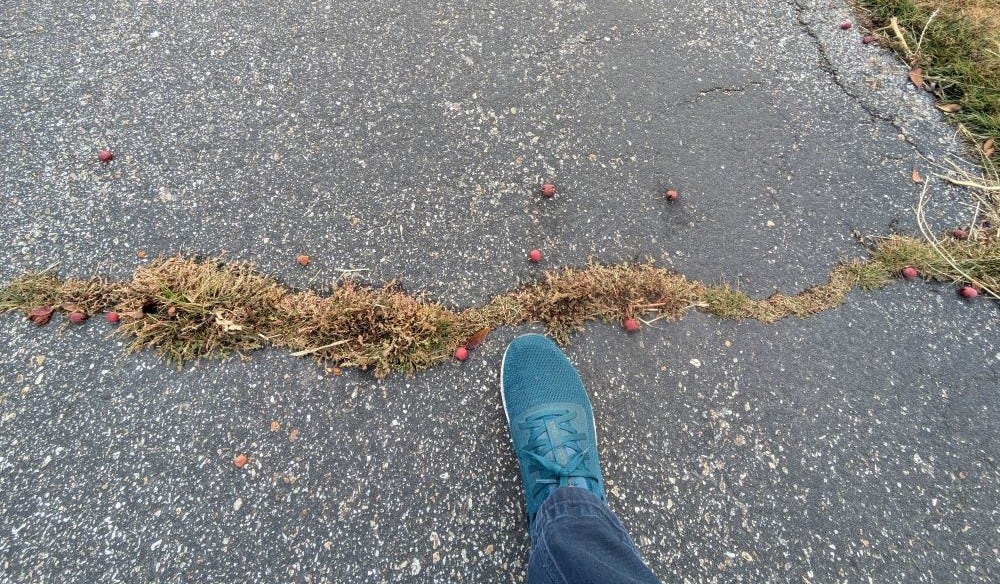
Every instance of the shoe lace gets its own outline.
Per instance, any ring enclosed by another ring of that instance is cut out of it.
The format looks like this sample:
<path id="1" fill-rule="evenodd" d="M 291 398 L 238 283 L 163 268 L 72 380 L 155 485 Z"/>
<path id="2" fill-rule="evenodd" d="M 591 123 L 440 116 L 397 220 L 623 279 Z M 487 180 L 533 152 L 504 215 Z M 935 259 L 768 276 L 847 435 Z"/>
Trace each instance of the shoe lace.
<path id="1" fill-rule="evenodd" d="M 552 475 L 536 478 L 533 488 L 533 497 L 536 497 L 544 491 L 582 481 L 573 479 L 584 479 L 596 480 L 588 470 L 585 464 L 594 446 L 589 440 L 587 434 L 578 432 L 573 428 L 572 423 L 579 414 L 568 410 L 560 409 L 540 412 L 526 418 L 520 425 L 521 429 L 529 431 L 530 435 L 526 448 L 528 457 Z"/>

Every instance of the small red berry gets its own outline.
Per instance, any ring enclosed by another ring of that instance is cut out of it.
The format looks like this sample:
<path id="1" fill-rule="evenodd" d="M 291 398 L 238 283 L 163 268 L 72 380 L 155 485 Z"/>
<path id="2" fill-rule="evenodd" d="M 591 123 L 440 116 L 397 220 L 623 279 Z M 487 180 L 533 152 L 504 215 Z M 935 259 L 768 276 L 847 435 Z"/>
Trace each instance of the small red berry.
<path id="1" fill-rule="evenodd" d="M 112 161 L 114 157 L 114 155 L 111 151 L 106 149 L 101 149 L 98 153 L 97 157 L 100 162 L 104 163 L 108 163 Z"/>
<path id="2" fill-rule="evenodd" d="M 548 183 L 544 183 L 541 188 L 541 195 L 546 198 L 551 198 L 555 196 L 556 189 L 554 184 Z"/>
<path id="3" fill-rule="evenodd" d="M 532 249 L 529 254 L 529 258 L 532 263 L 539 263 L 542 258 L 542 252 L 537 249 Z"/>
<path id="4" fill-rule="evenodd" d="M 116 311 L 111 311 L 106 314 L 106 321 L 112 324 L 115 324 L 119 322 L 119 315 Z"/>
<path id="5" fill-rule="evenodd" d="M 81 324 L 87 319 L 87 315 L 84 312 L 78 310 L 72 311 L 69 316 L 69 321 L 74 324 Z"/>
<path id="6" fill-rule="evenodd" d="M 296 257 L 296 261 L 299 265 L 304 266 L 308 266 L 310 263 L 310 257 L 306 255 L 302 254 L 304 255 L 299 255 Z"/>
<path id="7" fill-rule="evenodd" d="M 679 193 L 675 190 L 671 189 L 666 191 L 665 196 L 668 201 L 675 201 L 679 199 Z"/>
<path id="8" fill-rule="evenodd" d="M 175 317 L 177 313 L 177 309 L 173 306 L 169 306 L 167 309 L 166 313 L 169 318 L 173 318 Z"/>
<path id="9" fill-rule="evenodd" d="M 951 231 L 952 237 L 958 240 L 966 240 L 968 237 L 968 233 L 964 229 L 956 228 Z"/>
<path id="10" fill-rule="evenodd" d="M 867 45 L 872 43 L 875 42 L 876 38 L 872 35 L 866 35 L 862 37 L 862 43 Z"/>
<path id="11" fill-rule="evenodd" d="M 236 468 L 240 469 L 244 467 L 248 463 L 249 459 L 246 454 L 241 453 L 234 457 L 233 463 Z"/>
<path id="12" fill-rule="evenodd" d="M 456 349 L 454 356 L 459 361 L 465 361 L 468 357 L 468 351 L 465 346 L 461 346 Z"/>
<path id="13" fill-rule="evenodd" d="M 908 267 L 903 268 L 902 273 L 903 277 L 909 280 L 915 279 L 918 275 L 918 271 L 914 268 L 910 266 L 906 266 Z"/>
<path id="14" fill-rule="evenodd" d="M 623 325 L 626 331 L 630 333 L 633 333 L 638 331 L 640 327 L 638 320 L 634 318 L 628 318 L 624 320 Z"/>
<path id="15" fill-rule="evenodd" d="M 971 299 L 975 298 L 979 295 L 979 291 L 973 286 L 966 285 L 961 288 L 959 292 L 962 297 L 967 299 Z"/>
<path id="16" fill-rule="evenodd" d="M 840 24 L 840 28 L 843 30 L 848 30 L 852 28 L 853 24 L 849 21 L 845 21 Z"/>

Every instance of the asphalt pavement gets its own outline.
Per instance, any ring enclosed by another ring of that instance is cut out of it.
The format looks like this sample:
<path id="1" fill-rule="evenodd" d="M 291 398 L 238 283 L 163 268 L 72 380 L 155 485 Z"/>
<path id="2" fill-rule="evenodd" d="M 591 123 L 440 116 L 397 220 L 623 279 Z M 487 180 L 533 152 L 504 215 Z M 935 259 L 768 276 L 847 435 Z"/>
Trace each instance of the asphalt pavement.
<path id="1" fill-rule="evenodd" d="M 62 275 L 126 277 L 147 258 L 180 253 L 248 260 L 290 286 L 319 288 L 351 269 L 373 284 L 391 280 L 455 307 L 478 305 L 555 267 L 646 258 L 705 282 L 728 281 L 759 297 L 821 283 L 837 261 L 866 254 L 857 235 L 915 234 L 913 168 L 930 180 L 928 215 L 939 229 L 970 219 L 969 195 L 933 177 L 937 165 L 962 158 L 962 147 L 929 98 L 908 84 L 905 67 L 878 45 L 865 45 L 844 2 L 741 0 L 704 2 L 305 2 L 16 2 L 0 5 L 0 282 L 55 264 Z M 533 327 L 494 331 L 468 361 L 380 381 L 359 370 L 335 375 L 277 350 L 177 369 L 148 352 L 128 356 L 105 322 L 37 328 L 15 314 L 0 319 L 0 582 L 521 582 L 529 545 L 515 460 L 506 435 L 497 378 L 505 342 Z M 949 286 L 899 282 L 811 318 L 766 325 L 694 314 L 629 336 L 615 326 L 593 325 L 566 349 L 592 393 L 611 508 L 621 517 L 652 568 L 666 582 L 988 582 L 1000 580 L 1000 421 L 1000 311 L 995 303 L 962 301 Z M 541 200 L 535 190 L 543 179 L 558 185 L 555 200 Z M 105 146 L 116 153 L 109 166 L 94 159 Z M 546 254 L 538 266 L 525 261 L 532 247 Z M 231 465 L 238 451 L 251 456 L 243 470 Z M 682 193 L 673 205 L 661 198 L 668 186 Z"/>

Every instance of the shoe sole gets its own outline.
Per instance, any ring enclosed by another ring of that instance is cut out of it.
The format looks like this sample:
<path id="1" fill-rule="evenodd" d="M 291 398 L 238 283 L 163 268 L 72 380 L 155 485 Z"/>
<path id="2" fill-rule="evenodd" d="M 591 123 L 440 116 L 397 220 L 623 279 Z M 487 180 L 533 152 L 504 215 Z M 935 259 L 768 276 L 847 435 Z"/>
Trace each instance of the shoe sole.
<path id="1" fill-rule="evenodd" d="M 504 387 L 504 371 L 508 352 L 513 341 L 512 341 L 505 350 L 502 360 L 500 374 L 500 378 L 501 399 L 506 420 L 509 428 L 510 424 L 509 412 L 506 405 L 506 393 Z M 591 423 L 594 430 L 595 438 L 594 449 L 598 451 L 598 440 L 596 424 L 593 412 L 593 407 L 588 397 L 588 404 L 591 410 Z M 508 430 L 508 435 L 511 441 L 512 448 L 514 448 L 513 437 Z M 514 339 L 531 335 L 530 334 L 520 335 Z"/>

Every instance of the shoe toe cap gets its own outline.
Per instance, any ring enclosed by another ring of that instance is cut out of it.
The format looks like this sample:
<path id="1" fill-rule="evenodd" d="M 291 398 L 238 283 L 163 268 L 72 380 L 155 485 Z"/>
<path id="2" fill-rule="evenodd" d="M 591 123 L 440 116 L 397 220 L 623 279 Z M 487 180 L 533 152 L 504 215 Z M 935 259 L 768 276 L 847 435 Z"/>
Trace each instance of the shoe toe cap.
<path id="1" fill-rule="evenodd" d="M 533 334 L 518 337 L 510 344 L 504 357 L 502 382 L 508 413 L 512 419 L 527 410 L 540 404 L 556 402 L 567 402 L 590 405 L 585 390 L 577 371 L 555 343 L 542 335 Z"/>

